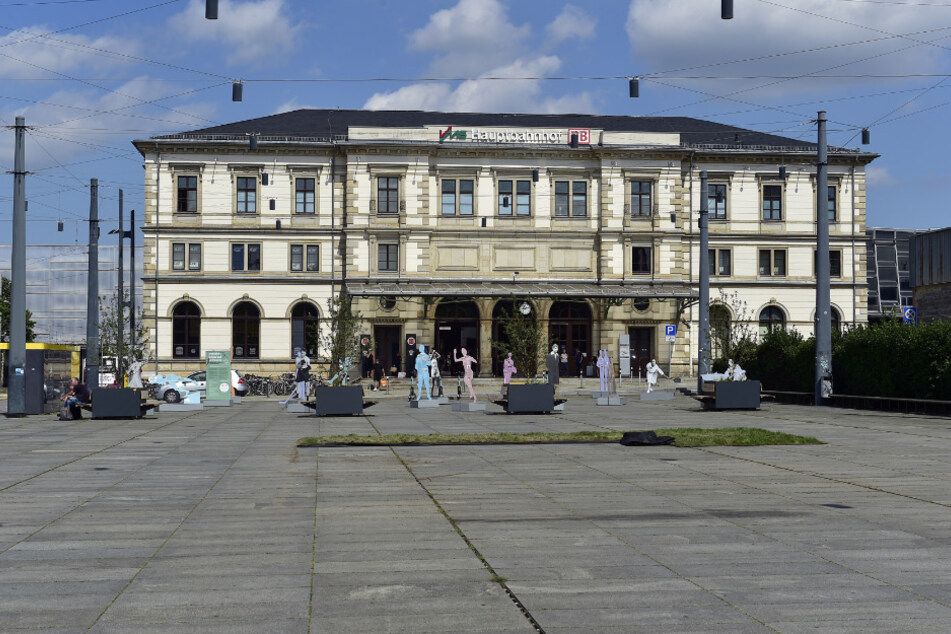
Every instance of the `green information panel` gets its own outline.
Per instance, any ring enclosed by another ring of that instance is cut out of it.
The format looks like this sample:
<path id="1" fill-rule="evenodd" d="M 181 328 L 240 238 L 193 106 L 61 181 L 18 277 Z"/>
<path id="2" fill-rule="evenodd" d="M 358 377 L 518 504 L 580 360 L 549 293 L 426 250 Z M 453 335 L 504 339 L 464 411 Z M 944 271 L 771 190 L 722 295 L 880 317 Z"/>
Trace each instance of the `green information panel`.
<path id="1" fill-rule="evenodd" d="M 207 352 L 206 369 L 206 400 L 230 400 L 232 394 L 231 373 L 231 354 L 229 350 L 212 350 Z"/>

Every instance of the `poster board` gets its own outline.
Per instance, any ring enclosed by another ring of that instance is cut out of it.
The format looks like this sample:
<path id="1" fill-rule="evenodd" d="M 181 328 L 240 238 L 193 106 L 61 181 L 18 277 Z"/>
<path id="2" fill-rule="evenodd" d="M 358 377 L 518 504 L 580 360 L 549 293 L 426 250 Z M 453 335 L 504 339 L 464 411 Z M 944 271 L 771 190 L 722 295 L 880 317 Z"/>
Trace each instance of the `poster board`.
<path id="1" fill-rule="evenodd" d="M 231 350 L 211 350 L 207 352 L 206 365 L 206 400 L 213 401 L 230 401 L 232 395 L 231 374 Z"/>

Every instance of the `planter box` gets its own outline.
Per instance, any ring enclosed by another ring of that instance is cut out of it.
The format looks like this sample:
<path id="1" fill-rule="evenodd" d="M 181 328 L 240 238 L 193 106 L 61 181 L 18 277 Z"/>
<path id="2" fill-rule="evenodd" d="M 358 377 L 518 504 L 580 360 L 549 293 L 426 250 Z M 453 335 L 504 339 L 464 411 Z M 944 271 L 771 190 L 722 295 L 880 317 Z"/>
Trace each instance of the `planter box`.
<path id="1" fill-rule="evenodd" d="M 555 409 L 554 396 L 554 386 L 550 384 L 527 384 L 525 385 L 510 385 L 508 391 L 508 397 L 506 409 L 507 413 L 551 413 Z"/>
<path id="2" fill-rule="evenodd" d="M 723 409 L 760 409 L 760 396 L 761 386 L 760 381 L 747 381 L 721 381 L 715 383 L 714 394 L 714 408 L 718 410 Z"/>
<path id="3" fill-rule="evenodd" d="M 142 406 L 141 389 L 137 388 L 98 388 L 93 390 L 91 395 L 92 417 L 96 419 L 114 418 L 123 419 L 134 419 L 141 418 L 143 414 Z"/>
<path id="4" fill-rule="evenodd" d="M 350 385 L 346 386 L 324 387 L 315 387 L 315 411 L 317 416 L 338 416 L 361 415 L 363 411 L 363 388 L 358 385 Z"/>

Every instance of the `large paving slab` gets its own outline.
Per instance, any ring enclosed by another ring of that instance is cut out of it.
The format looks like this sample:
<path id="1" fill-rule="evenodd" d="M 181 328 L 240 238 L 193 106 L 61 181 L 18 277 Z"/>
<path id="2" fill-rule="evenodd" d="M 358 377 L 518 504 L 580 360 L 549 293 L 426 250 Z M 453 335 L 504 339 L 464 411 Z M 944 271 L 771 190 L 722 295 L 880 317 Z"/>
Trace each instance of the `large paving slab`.
<path id="1" fill-rule="evenodd" d="M 248 399 L 233 408 L 160 414 L 143 420 L 58 422 L 50 416 L 0 420 L 0 632 L 779 632 L 951 631 L 951 422 L 947 419 L 779 405 L 744 413 L 702 412 L 687 398 L 598 409 L 592 398 L 571 396 L 564 414 L 508 417 L 492 404 L 486 413 L 451 412 L 449 407 L 414 409 L 404 399 L 383 398 L 362 417 L 321 419 L 284 412 L 274 401 Z M 297 449 L 294 441 L 306 435 L 719 427 L 741 424 L 819 437 L 827 445 L 683 449 L 672 447 L 627 448 L 614 444 Z"/>

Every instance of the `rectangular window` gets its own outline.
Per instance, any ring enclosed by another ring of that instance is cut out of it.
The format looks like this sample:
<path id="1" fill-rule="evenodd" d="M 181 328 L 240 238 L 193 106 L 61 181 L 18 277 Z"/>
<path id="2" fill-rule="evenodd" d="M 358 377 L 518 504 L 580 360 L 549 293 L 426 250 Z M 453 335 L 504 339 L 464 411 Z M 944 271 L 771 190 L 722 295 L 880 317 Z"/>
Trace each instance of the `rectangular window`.
<path id="1" fill-rule="evenodd" d="M 827 204 L 828 218 L 829 222 L 835 222 L 837 218 L 837 194 L 835 186 L 829 186 L 827 196 Z"/>
<path id="2" fill-rule="evenodd" d="M 315 272 L 319 271 L 319 245 L 306 245 L 306 268 L 307 272 Z"/>
<path id="3" fill-rule="evenodd" d="M 201 244 L 188 244 L 188 271 L 201 271 Z"/>
<path id="4" fill-rule="evenodd" d="M 177 181 L 177 211 L 184 213 L 194 213 L 198 211 L 198 207 L 197 202 L 198 198 L 197 181 L 197 176 L 178 176 Z"/>
<path id="5" fill-rule="evenodd" d="M 299 244 L 292 244 L 290 247 L 290 270 L 293 272 L 303 272 L 303 264 L 304 254 L 303 245 Z"/>
<path id="6" fill-rule="evenodd" d="M 474 211 L 474 180 L 470 179 L 461 179 L 459 182 L 459 215 L 473 215 Z"/>
<path id="7" fill-rule="evenodd" d="M 178 271 L 185 271 L 185 243 L 172 243 L 172 269 Z"/>
<path id="8" fill-rule="evenodd" d="M 731 256 L 731 251 L 728 249 L 711 249 L 708 251 L 709 263 L 709 271 L 712 276 L 730 276 L 732 271 Z"/>
<path id="9" fill-rule="evenodd" d="M 763 185 L 763 204 L 763 220 L 782 220 L 782 185 Z"/>
<path id="10" fill-rule="evenodd" d="M 442 179 L 441 198 L 442 215 L 456 215 L 456 189 L 457 185 L 456 180 L 450 179 Z"/>
<path id="11" fill-rule="evenodd" d="M 726 219 L 727 192 L 727 188 L 725 184 L 708 184 L 708 217 L 711 219 Z"/>
<path id="12" fill-rule="evenodd" d="M 295 181 L 295 192 L 296 196 L 295 209 L 296 213 L 301 214 L 315 214 L 315 178 L 297 178 Z"/>
<path id="13" fill-rule="evenodd" d="M 257 213 L 257 204 L 256 206 L 257 196 L 256 186 L 257 180 L 255 177 L 237 177 L 237 213 L 245 213 L 252 214 Z"/>
<path id="14" fill-rule="evenodd" d="M 516 213 L 520 216 L 531 216 L 531 182 L 526 180 L 521 180 L 517 181 L 516 190 L 517 195 L 516 200 Z"/>
<path id="15" fill-rule="evenodd" d="M 513 199 L 513 181 L 510 180 L 498 181 L 498 211 L 499 215 L 504 215 L 509 216 L 513 215 L 514 202 Z"/>
<path id="16" fill-rule="evenodd" d="M 839 278 L 842 276 L 842 252 L 839 250 L 830 250 L 829 254 L 830 258 L 830 269 L 829 267 L 830 277 Z M 814 250 L 814 272 L 817 261 L 817 252 Z"/>
<path id="17" fill-rule="evenodd" d="M 382 272 L 397 272 L 399 267 L 399 245 L 395 244 L 378 244 L 378 270 Z"/>
<path id="18" fill-rule="evenodd" d="M 786 275 L 786 254 L 785 250 L 779 250 L 761 249 L 759 252 L 759 272 L 760 276 L 777 276 L 781 277 Z"/>
<path id="19" fill-rule="evenodd" d="M 635 217 L 648 217 L 652 215 L 652 183 L 649 181 L 631 181 L 631 214 Z"/>
<path id="20" fill-rule="evenodd" d="M 232 244 L 232 262 L 231 271 L 241 271 L 245 270 L 245 244 Z"/>
<path id="21" fill-rule="evenodd" d="M 399 213 L 399 177 L 378 177 L 378 202 L 377 209 L 379 214 L 395 214 Z"/>
<path id="22" fill-rule="evenodd" d="M 232 244 L 232 271 L 261 271 L 261 244 Z"/>
<path id="23" fill-rule="evenodd" d="M 651 274 L 651 247 L 635 246 L 632 249 L 632 274 Z"/>
<path id="24" fill-rule="evenodd" d="M 555 181 L 555 216 L 560 217 L 567 217 L 569 214 L 570 203 L 569 192 L 569 183 L 566 181 Z"/>
<path id="25" fill-rule="evenodd" d="M 575 181 L 572 185 L 572 211 L 571 215 L 575 217 L 582 217 L 587 215 L 587 182 L 583 181 Z"/>

